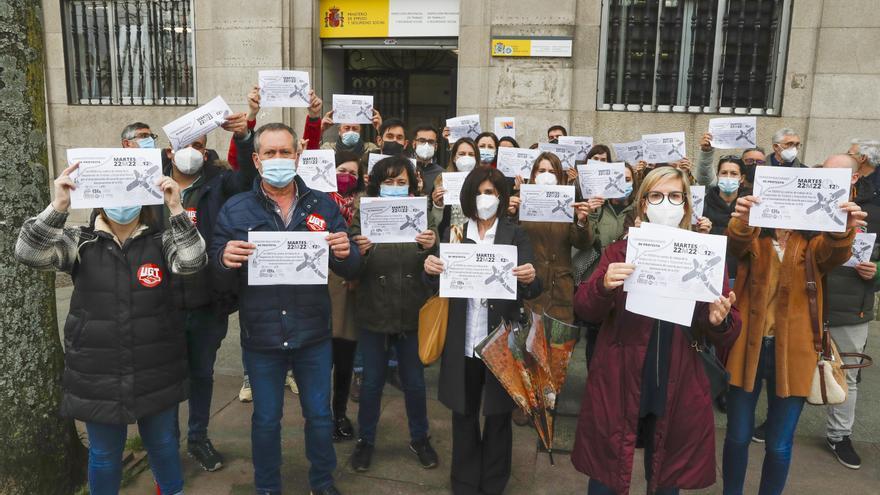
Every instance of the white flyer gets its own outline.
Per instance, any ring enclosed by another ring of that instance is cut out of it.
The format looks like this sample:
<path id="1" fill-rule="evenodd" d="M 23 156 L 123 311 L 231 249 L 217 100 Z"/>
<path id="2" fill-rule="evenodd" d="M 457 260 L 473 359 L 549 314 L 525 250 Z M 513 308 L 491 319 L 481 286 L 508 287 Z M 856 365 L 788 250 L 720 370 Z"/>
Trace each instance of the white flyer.
<path id="1" fill-rule="evenodd" d="M 854 267 L 860 263 L 865 262 L 869 262 L 871 257 L 876 240 L 877 234 L 875 233 L 864 233 L 860 232 L 856 234 L 852 247 L 852 257 L 844 263 L 843 266 Z"/>
<path id="2" fill-rule="evenodd" d="M 692 326 L 693 315 L 696 305 L 696 301 L 659 296 L 653 293 L 637 291 L 627 293 L 625 307 L 627 311 L 648 317 L 653 318 L 688 327 Z"/>
<path id="3" fill-rule="evenodd" d="M 516 139 L 515 117 L 494 117 L 494 132 L 499 139 L 503 137 L 509 137 Z"/>
<path id="4" fill-rule="evenodd" d="M 480 123 L 480 116 L 477 114 L 456 117 L 446 120 L 446 125 L 449 129 L 449 134 L 448 141 L 452 144 L 464 137 L 475 139 L 482 131 Z"/>
<path id="5" fill-rule="evenodd" d="M 558 144 L 548 143 L 539 143 L 538 150 L 541 152 L 550 152 L 556 155 L 560 159 L 563 170 L 567 170 L 576 166 L 576 160 L 579 149 L 579 147 L 575 145 Z"/>
<path id="6" fill-rule="evenodd" d="M 308 72 L 288 70 L 260 70 L 258 74 L 260 93 L 260 104 L 261 108 L 282 107 L 309 107 L 310 78 Z"/>
<path id="7" fill-rule="evenodd" d="M 642 135 L 642 140 L 644 152 L 644 159 L 648 164 L 663 163 L 669 163 L 677 161 L 683 158 L 687 155 L 685 138 L 685 132 L 673 132 L 667 133 Z"/>
<path id="8" fill-rule="evenodd" d="M 713 148 L 720 149 L 742 149 L 755 147 L 757 139 L 757 125 L 756 116 L 746 117 L 714 118 L 709 120 L 709 125 L 708 132 L 712 134 L 711 144 Z"/>
<path id="9" fill-rule="evenodd" d="M 666 297 L 673 293 L 677 298 L 708 302 L 712 302 L 720 296 L 725 275 L 725 260 L 727 241 L 725 236 L 698 233 L 683 229 L 653 226 L 649 228 L 632 228 L 628 229 L 626 262 L 635 265 L 635 270 L 624 283 L 624 290 L 628 292 L 644 292 Z"/>
<path id="10" fill-rule="evenodd" d="M 623 198 L 627 196 L 625 191 L 626 183 L 625 167 L 624 163 L 612 163 L 591 160 L 585 165 L 577 165 L 578 181 L 583 198 L 591 198 L 600 197 L 607 199 Z"/>
<path id="11" fill-rule="evenodd" d="M 517 265 L 517 246 L 509 245 L 457 243 L 440 243 L 439 254 L 445 265 L 439 281 L 441 297 L 515 300 L 517 296 L 517 281 L 512 271 Z"/>
<path id="12" fill-rule="evenodd" d="M 535 161 L 540 152 L 536 149 L 501 147 L 497 149 L 497 169 L 503 173 L 506 177 L 515 178 L 518 174 L 525 179 L 529 178 Z"/>
<path id="13" fill-rule="evenodd" d="M 690 185 L 692 212 L 692 224 L 697 225 L 699 217 L 703 216 L 705 206 L 706 186 Z"/>
<path id="14" fill-rule="evenodd" d="M 369 197 L 362 197 L 360 201 L 360 216 L 361 234 L 369 238 L 373 244 L 415 242 L 415 236 L 427 229 L 427 197 L 379 198 Z"/>
<path id="15" fill-rule="evenodd" d="M 637 165 L 638 162 L 644 158 L 644 147 L 642 141 L 638 139 L 638 141 L 623 143 L 613 143 L 612 146 L 617 159 L 633 166 Z"/>
<path id="16" fill-rule="evenodd" d="M 252 231 L 248 233 L 248 242 L 255 244 L 257 248 L 247 261 L 248 273 L 248 285 L 326 285 L 328 280 L 329 258 L 329 249 L 325 232 Z"/>
<path id="17" fill-rule="evenodd" d="M 755 168 L 754 195 L 761 201 L 750 209 L 749 226 L 761 227 L 836 232 L 844 232 L 848 215 L 839 208 L 840 204 L 847 201 L 850 190 L 851 170 L 839 168 L 828 169 L 763 166 Z"/>
<path id="18" fill-rule="evenodd" d="M 469 172 L 442 172 L 442 186 L 445 191 L 443 199 L 444 205 L 460 205 L 460 193 L 465 179 L 469 174 Z"/>
<path id="19" fill-rule="evenodd" d="M 315 150 L 304 150 L 300 156 L 297 166 L 297 173 L 309 188 L 324 192 L 334 192 L 338 190 L 337 186 L 336 175 L 335 152 L 330 149 L 317 149 Z"/>
<path id="20" fill-rule="evenodd" d="M 233 112 L 221 96 L 217 96 L 206 104 L 178 118 L 172 122 L 163 126 L 163 130 L 168 138 L 172 148 L 175 151 L 188 145 L 202 136 L 207 134 L 221 126 L 225 121 L 227 116 L 231 115 Z"/>
<path id="21" fill-rule="evenodd" d="M 578 147 L 578 151 L 576 155 L 576 161 L 586 161 L 589 152 L 593 145 L 593 137 L 585 136 L 560 136 L 558 139 L 558 143 L 564 145 L 573 145 Z"/>
<path id="22" fill-rule="evenodd" d="M 389 158 L 393 156 L 379 153 L 368 153 L 368 169 L 367 173 L 370 174 L 375 164 L 385 158 Z M 417 160 L 414 158 L 408 158 L 413 165 L 413 167 L 417 167 Z"/>
<path id="23" fill-rule="evenodd" d="M 372 95 L 354 95 L 334 94 L 332 98 L 333 104 L 333 122 L 337 124 L 371 124 L 373 117 L 373 104 L 374 100 Z"/>
<path id="24" fill-rule="evenodd" d="M 520 189 L 521 202 L 519 212 L 519 221 L 548 222 L 572 223 L 574 219 L 574 213 L 575 187 L 562 185 L 543 185 L 523 184 Z"/>
<path id="25" fill-rule="evenodd" d="M 164 195 L 156 182 L 162 177 L 161 156 L 162 150 L 141 148 L 76 148 L 66 150 L 68 166 L 79 162 L 79 167 L 70 176 L 76 185 L 76 189 L 71 190 L 71 208 L 96 208 L 164 204 Z"/>

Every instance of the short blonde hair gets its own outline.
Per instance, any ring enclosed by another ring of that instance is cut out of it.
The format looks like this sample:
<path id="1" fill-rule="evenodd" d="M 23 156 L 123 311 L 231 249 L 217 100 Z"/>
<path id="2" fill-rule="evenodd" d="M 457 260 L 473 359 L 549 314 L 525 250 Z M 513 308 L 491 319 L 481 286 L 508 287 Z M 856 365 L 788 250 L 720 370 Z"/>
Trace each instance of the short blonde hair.
<path id="1" fill-rule="evenodd" d="M 648 173 L 641 182 L 638 190 L 636 211 L 637 217 L 644 221 L 646 217 L 647 201 L 646 196 L 658 184 L 670 179 L 678 179 L 682 185 L 682 191 L 684 195 L 684 214 L 678 228 L 690 230 L 693 210 L 689 183 L 686 175 L 682 170 L 669 166 L 664 166 L 655 169 Z"/>

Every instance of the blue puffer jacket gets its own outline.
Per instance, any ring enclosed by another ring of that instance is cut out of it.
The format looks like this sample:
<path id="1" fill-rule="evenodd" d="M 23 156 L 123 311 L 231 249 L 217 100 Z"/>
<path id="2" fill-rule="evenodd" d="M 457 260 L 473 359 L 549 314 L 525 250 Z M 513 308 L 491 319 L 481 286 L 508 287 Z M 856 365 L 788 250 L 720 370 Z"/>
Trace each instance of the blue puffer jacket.
<path id="1" fill-rule="evenodd" d="M 307 231 L 307 220 L 311 214 L 325 219 L 328 232 L 347 232 L 347 225 L 336 203 L 324 193 L 308 189 L 300 178 L 295 178 L 299 195 L 290 225 L 286 229 L 263 192 L 260 179 L 256 180 L 252 190 L 234 196 L 228 200 L 219 213 L 209 251 L 209 259 L 216 276 L 214 280 L 219 284 L 218 290 L 229 293 L 237 293 L 240 313 L 241 345 L 248 350 L 261 351 L 300 348 L 331 338 L 330 301 L 327 286 L 305 285 L 247 286 L 247 263 L 239 269 L 227 269 L 220 262 L 225 245 L 231 240 L 247 240 L 249 231 Z M 344 278 L 355 278 L 361 260 L 357 248 L 352 241 L 350 255 L 343 261 L 330 256 L 329 268 Z"/>

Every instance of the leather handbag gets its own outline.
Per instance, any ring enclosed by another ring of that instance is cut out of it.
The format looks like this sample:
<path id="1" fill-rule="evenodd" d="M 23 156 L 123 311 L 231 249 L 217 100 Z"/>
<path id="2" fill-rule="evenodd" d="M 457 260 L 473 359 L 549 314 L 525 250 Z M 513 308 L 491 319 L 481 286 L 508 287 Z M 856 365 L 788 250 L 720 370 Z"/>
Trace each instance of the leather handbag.
<path id="1" fill-rule="evenodd" d="M 827 327 L 827 322 L 820 319 L 818 307 L 818 288 L 813 265 L 813 258 L 811 249 L 808 245 L 805 260 L 807 281 L 806 285 L 808 297 L 814 348 L 817 354 L 817 364 L 814 370 L 810 393 L 807 398 L 807 402 L 814 405 L 834 405 L 843 403 L 846 399 L 848 387 L 846 377 L 846 370 L 864 368 L 869 366 L 874 362 L 870 356 L 860 353 L 839 353 L 836 345 L 830 337 Z M 843 364 L 843 357 L 859 359 L 859 364 Z"/>
<path id="2" fill-rule="evenodd" d="M 711 394 L 711 398 L 716 399 L 727 391 L 729 387 L 730 375 L 726 368 L 710 349 L 703 343 L 695 338 L 690 328 L 686 327 L 681 327 L 685 335 L 691 343 L 691 346 L 700 358 L 704 368 L 706 376 L 710 384 Z"/>
<path id="3" fill-rule="evenodd" d="M 437 294 L 428 299 L 419 311 L 418 343 L 420 359 L 424 365 L 429 365 L 436 361 L 442 354 L 445 343 L 448 322 L 449 304 L 448 298 L 441 298 Z M 461 241 L 463 232 L 460 227 L 453 225 L 450 229 L 450 243 L 457 243 Z"/>

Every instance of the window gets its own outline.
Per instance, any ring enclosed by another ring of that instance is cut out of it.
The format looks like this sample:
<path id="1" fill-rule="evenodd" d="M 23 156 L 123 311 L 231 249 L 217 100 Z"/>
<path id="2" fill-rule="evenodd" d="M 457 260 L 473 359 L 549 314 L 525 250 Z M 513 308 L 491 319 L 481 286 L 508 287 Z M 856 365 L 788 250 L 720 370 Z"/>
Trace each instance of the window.
<path id="1" fill-rule="evenodd" d="M 192 0 L 141 0 L 89 1 L 61 1 L 63 23 L 68 95 L 69 104 L 98 105 L 189 105 L 196 104 L 195 90 L 194 39 Z"/>
<path id="2" fill-rule="evenodd" d="M 612 110 L 780 115 L 792 0 L 603 0 L 597 108 L 601 110 Z"/>

